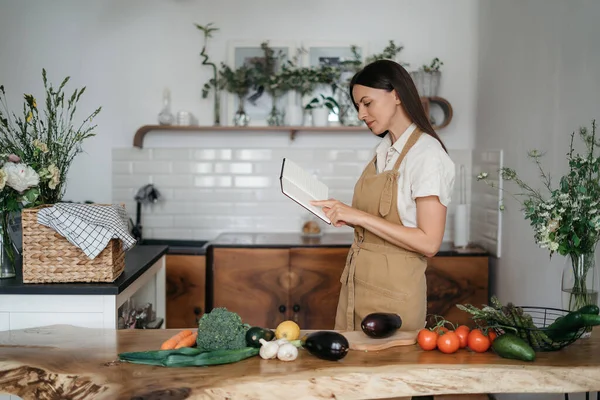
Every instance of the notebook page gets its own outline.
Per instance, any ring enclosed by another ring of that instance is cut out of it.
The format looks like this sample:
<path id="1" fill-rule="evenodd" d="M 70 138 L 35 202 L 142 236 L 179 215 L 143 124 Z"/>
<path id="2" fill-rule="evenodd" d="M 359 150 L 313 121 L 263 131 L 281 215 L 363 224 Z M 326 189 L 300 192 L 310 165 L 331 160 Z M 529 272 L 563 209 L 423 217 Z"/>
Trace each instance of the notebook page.
<path id="1" fill-rule="evenodd" d="M 283 177 L 286 178 L 300 188 L 305 191 L 315 200 L 324 200 L 328 199 L 328 187 L 324 184 L 312 176 L 297 164 L 288 159 L 284 159 L 284 164 Z"/>
<path id="2" fill-rule="evenodd" d="M 319 200 L 328 199 L 328 187 L 310 175 L 299 166 L 288 159 L 283 159 L 282 171 L 280 179 L 282 192 L 313 213 L 326 222 L 330 223 L 329 219 L 323 212 L 321 207 L 317 207 L 310 204 L 310 200 Z"/>

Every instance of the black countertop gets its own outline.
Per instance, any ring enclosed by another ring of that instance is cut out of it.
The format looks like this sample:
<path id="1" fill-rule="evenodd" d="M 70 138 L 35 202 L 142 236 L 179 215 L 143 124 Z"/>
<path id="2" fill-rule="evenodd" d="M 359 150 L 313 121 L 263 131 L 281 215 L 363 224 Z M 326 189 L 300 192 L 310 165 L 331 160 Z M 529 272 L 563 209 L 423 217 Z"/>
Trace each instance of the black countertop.
<path id="1" fill-rule="evenodd" d="M 163 245 L 137 245 L 125 254 L 125 268 L 122 274 L 112 283 L 23 283 L 21 266 L 16 267 L 17 277 L 10 279 L 0 279 L 0 295 L 8 294 L 45 295 L 116 295 L 122 292 L 127 288 L 167 252 L 169 246 Z"/>
<path id="2" fill-rule="evenodd" d="M 143 239 L 140 243 L 140 245 L 164 245 L 168 246 L 167 254 L 180 255 L 205 255 L 209 242 L 205 240 L 184 240 L 162 239 Z"/>
<path id="3" fill-rule="evenodd" d="M 277 248 L 300 247 L 348 247 L 352 244 L 353 238 L 353 233 L 325 233 L 321 236 L 311 237 L 305 236 L 299 233 L 235 233 L 223 233 L 215 239 L 209 242 L 207 246 L 227 248 Z M 488 256 L 489 254 L 486 250 L 478 247 L 456 248 L 451 243 L 443 242 L 436 256 Z"/>

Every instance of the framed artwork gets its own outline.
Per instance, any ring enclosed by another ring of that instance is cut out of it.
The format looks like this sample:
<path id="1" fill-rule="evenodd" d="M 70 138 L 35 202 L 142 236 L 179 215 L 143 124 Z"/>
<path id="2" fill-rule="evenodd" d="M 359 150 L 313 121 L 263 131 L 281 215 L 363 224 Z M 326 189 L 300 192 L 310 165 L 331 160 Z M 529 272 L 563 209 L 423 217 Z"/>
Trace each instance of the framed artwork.
<path id="1" fill-rule="evenodd" d="M 265 91 L 259 92 L 255 90 L 251 90 L 244 102 L 244 109 L 246 113 L 250 118 L 249 126 L 267 126 L 267 119 L 272 107 L 273 101 L 270 95 Z M 228 43 L 228 59 L 227 64 L 234 70 L 254 60 L 260 59 L 264 59 L 264 53 L 260 46 L 263 41 L 232 41 Z M 276 54 L 280 53 L 285 60 L 294 56 L 296 47 L 294 42 L 285 42 L 268 40 L 269 46 L 274 50 Z M 233 117 L 239 106 L 239 100 L 233 93 L 226 93 L 228 101 L 227 100 L 226 125 L 232 125 Z M 278 109 L 284 109 L 288 102 L 287 96 L 289 95 L 285 94 L 277 100 Z M 280 65 L 276 65 L 276 69 L 279 69 Z"/>
<path id="2" fill-rule="evenodd" d="M 315 67 L 321 65 L 338 66 L 342 65 L 346 61 L 350 61 L 355 59 L 351 45 L 357 46 L 357 52 L 363 66 L 368 51 L 368 47 L 366 43 L 359 42 L 355 43 L 323 42 L 303 42 L 302 47 L 305 51 L 303 57 L 303 65 Z M 340 106 L 340 111 L 339 115 L 330 112 L 329 121 L 332 125 L 341 122 L 345 125 L 356 125 L 360 124 L 355 114 L 355 110 L 347 90 L 346 82 L 348 84 L 357 69 L 349 69 L 342 72 L 340 83 L 340 87 L 336 92 L 334 97 Z M 315 91 L 314 95 L 333 96 L 332 88 L 328 86 L 321 86 Z"/>

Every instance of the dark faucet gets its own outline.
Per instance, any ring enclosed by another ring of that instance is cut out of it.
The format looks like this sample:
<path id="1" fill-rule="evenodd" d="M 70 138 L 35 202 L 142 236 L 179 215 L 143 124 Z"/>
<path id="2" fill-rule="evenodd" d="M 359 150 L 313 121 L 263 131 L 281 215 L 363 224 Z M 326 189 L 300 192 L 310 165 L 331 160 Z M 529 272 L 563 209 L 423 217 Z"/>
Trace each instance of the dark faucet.
<path id="1" fill-rule="evenodd" d="M 130 219 L 132 226 L 131 234 L 137 241 L 141 241 L 142 237 L 141 212 L 141 204 L 147 204 L 156 203 L 161 196 L 159 191 L 151 184 L 147 184 L 139 189 L 133 199 L 137 201 L 136 214 L 136 223 L 134 224 L 130 217 Z"/>

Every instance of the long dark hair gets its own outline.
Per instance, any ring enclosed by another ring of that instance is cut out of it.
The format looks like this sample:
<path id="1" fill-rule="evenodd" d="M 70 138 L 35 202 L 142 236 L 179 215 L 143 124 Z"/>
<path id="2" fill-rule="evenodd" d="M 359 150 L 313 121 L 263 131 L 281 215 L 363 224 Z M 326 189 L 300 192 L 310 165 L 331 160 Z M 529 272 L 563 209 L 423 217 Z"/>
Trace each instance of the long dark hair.
<path id="1" fill-rule="evenodd" d="M 390 92 L 394 90 L 397 94 L 405 111 L 420 130 L 428 134 L 438 141 L 446 152 L 448 151 L 430 123 L 422 105 L 420 97 L 412 79 L 407 71 L 399 64 L 390 60 L 378 60 L 367 65 L 361 70 L 355 74 L 351 80 L 349 88 L 349 93 L 354 105 L 358 109 L 352 93 L 353 87 L 357 84 L 377 89 L 382 89 Z M 380 137 L 382 137 L 388 132 L 384 132 Z"/>

